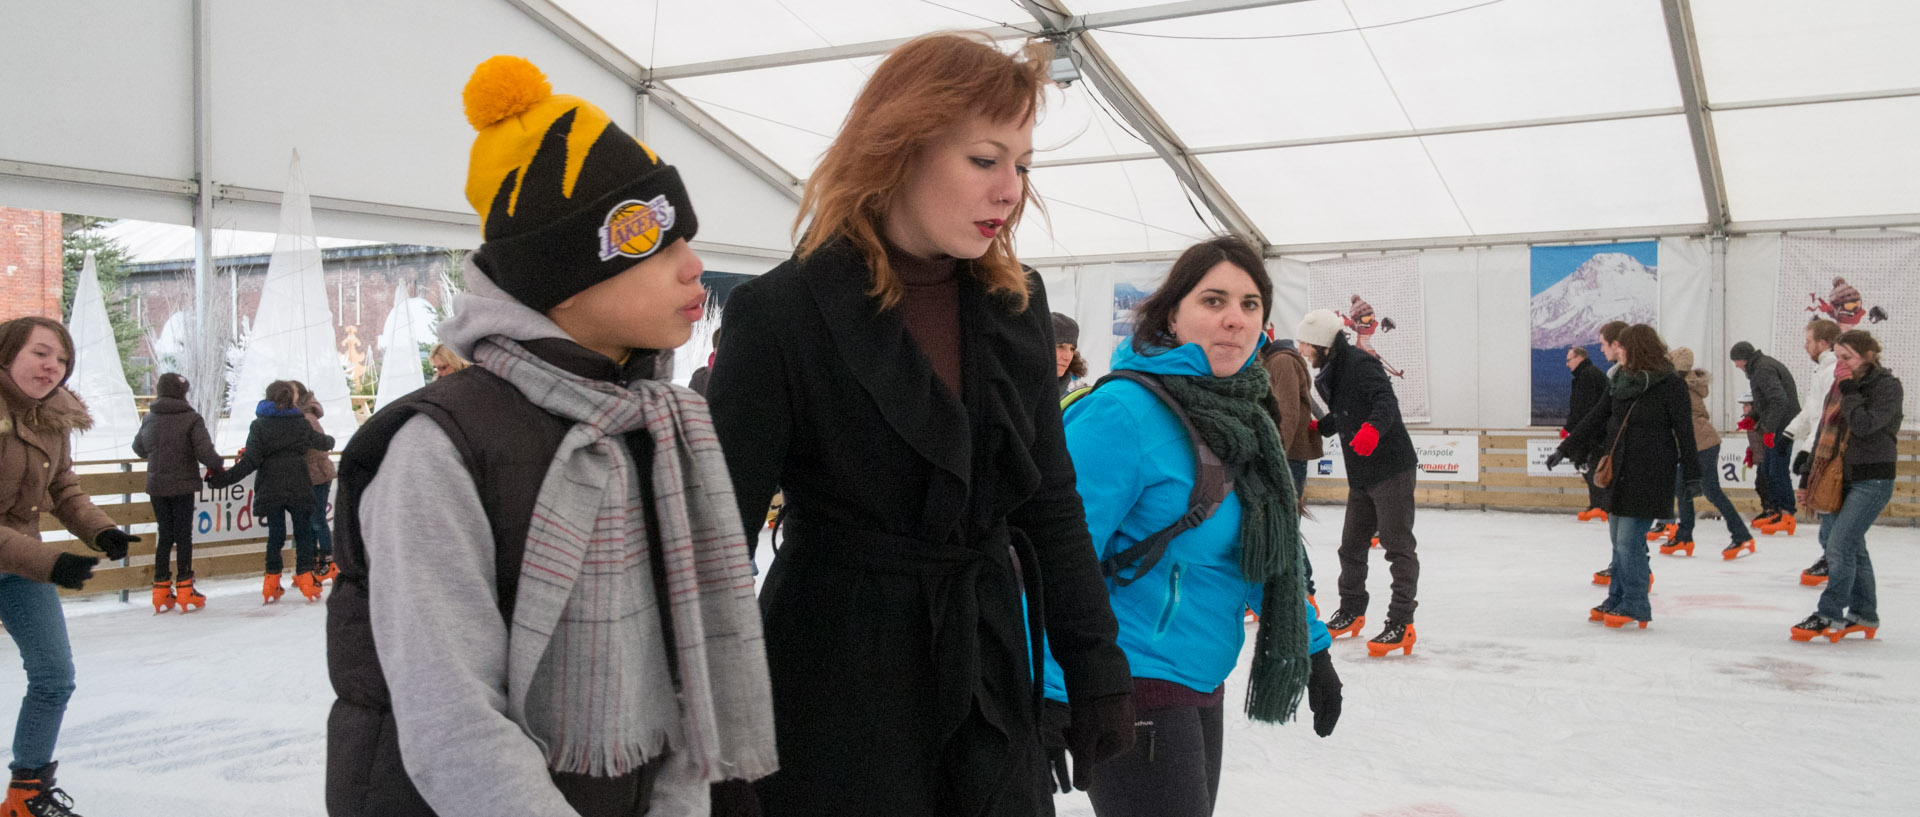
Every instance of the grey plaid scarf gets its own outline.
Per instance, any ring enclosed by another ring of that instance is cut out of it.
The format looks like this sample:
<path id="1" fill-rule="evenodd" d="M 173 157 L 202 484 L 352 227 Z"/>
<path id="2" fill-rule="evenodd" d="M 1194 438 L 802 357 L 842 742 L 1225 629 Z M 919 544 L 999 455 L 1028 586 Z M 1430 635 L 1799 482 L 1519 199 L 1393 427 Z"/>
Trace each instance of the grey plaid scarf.
<path id="1" fill-rule="evenodd" d="M 777 770 L 770 693 L 758 607 L 730 480 L 704 401 L 687 390 L 644 379 L 627 388 L 574 375 L 542 361 L 505 337 L 491 336 L 476 345 L 476 363 L 511 383 L 539 407 L 576 423 L 562 440 L 542 484 L 531 521 L 513 618 L 508 661 L 509 713 L 547 740 L 549 766 L 557 771 L 612 777 L 631 772 L 671 742 L 708 781 L 760 778 Z M 652 577 L 645 515 L 631 454 L 621 435 L 645 428 L 655 445 L 651 479 L 678 676 L 670 678 Z"/>

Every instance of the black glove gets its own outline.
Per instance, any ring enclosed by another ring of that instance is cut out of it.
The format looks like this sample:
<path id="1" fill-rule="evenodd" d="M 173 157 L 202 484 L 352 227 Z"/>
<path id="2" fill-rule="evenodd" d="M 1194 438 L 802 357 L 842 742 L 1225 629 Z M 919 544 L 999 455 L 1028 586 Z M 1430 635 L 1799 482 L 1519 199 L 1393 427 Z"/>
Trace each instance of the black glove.
<path id="1" fill-rule="evenodd" d="M 1065 740 L 1072 757 L 1072 782 L 1074 788 L 1084 791 L 1091 785 L 1091 773 L 1097 763 L 1128 751 L 1135 742 L 1136 718 L 1130 694 L 1112 694 L 1087 701 L 1070 703 L 1070 721 L 1065 731 Z"/>
<path id="2" fill-rule="evenodd" d="M 97 534 L 94 543 L 94 547 L 102 552 L 111 560 L 120 560 L 126 557 L 129 544 L 141 541 L 141 537 L 132 535 L 116 528 L 108 528 Z"/>
<path id="3" fill-rule="evenodd" d="M 50 577 L 53 584 L 73 590 L 79 590 L 92 576 L 92 567 L 100 562 L 97 558 L 81 556 L 63 552 L 57 555 Z"/>
<path id="4" fill-rule="evenodd" d="M 1696 478 L 1685 480 L 1684 489 L 1688 500 L 1698 497 L 1703 496 L 1703 487 L 1701 479 Z"/>
<path id="5" fill-rule="evenodd" d="M 1071 718 L 1071 710 L 1067 703 L 1046 699 L 1043 704 L 1039 725 L 1041 744 L 1048 757 L 1048 763 L 1059 793 L 1068 793 L 1072 791 L 1070 768 L 1067 758 L 1065 733 Z"/>
<path id="6" fill-rule="evenodd" d="M 1324 738 L 1332 734 L 1341 714 L 1343 698 L 1342 690 L 1343 685 L 1334 668 L 1328 650 L 1324 650 L 1311 656 L 1311 664 L 1307 690 L 1308 704 L 1313 713 L 1313 726 L 1317 735 Z"/>
<path id="7" fill-rule="evenodd" d="M 1552 453 L 1549 454 L 1545 461 L 1546 466 L 1550 470 L 1556 467 L 1565 460 L 1565 456 L 1559 449 L 1555 449 Z"/>
<path id="8" fill-rule="evenodd" d="M 761 817 L 762 812 L 756 791 L 748 781 L 736 779 L 729 779 L 710 784 L 710 814 L 714 817 Z"/>
<path id="9" fill-rule="evenodd" d="M 1805 476 L 1810 474 L 1810 452 L 1806 451 L 1801 451 L 1795 455 L 1791 468 L 1793 474 Z"/>

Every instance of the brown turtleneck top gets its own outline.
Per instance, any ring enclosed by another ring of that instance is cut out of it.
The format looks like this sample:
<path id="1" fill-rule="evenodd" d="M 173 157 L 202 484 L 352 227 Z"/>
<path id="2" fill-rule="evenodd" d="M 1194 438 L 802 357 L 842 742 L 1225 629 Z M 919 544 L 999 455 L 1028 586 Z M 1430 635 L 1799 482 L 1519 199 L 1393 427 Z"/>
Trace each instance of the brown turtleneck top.
<path id="1" fill-rule="evenodd" d="M 888 260 L 903 285 L 903 298 L 898 307 L 913 339 L 931 362 L 935 373 L 957 399 L 963 399 L 962 344 L 958 311 L 958 261 L 950 257 L 923 259 L 900 250 L 889 242 L 886 246 Z"/>

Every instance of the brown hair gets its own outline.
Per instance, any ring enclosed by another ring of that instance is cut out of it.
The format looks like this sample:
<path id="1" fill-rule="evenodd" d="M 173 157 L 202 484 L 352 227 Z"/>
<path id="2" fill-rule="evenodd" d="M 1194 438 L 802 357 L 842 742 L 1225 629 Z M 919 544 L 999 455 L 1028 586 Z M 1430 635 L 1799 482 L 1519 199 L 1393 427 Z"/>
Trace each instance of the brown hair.
<path id="1" fill-rule="evenodd" d="M 313 393 L 303 382 L 296 380 L 289 380 L 288 383 L 295 389 L 295 400 L 296 404 L 303 404 L 313 397 Z"/>
<path id="2" fill-rule="evenodd" d="M 157 397 L 184 399 L 188 391 L 189 383 L 182 375 L 172 372 L 167 372 L 158 378 L 156 389 Z"/>
<path id="3" fill-rule="evenodd" d="M 1806 328 L 1811 332 L 1814 339 L 1831 345 L 1836 343 L 1842 334 L 1841 328 L 1836 322 L 1822 318 L 1817 318 L 1809 322 Z"/>
<path id="4" fill-rule="evenodd" d="M 1603 325 L 1599 331 L 1599 335 L 1603 342 L 1610 343 L 1619 343 L 1622 332 L 1630 327 L 1626 321 L 1615 320 Z"/>
<path id="5" fill-rule="evenodd" d="M 74 342 L 67 328 L 56 319 L 37 316 L 29 316 L 8 320 L 0 324 L 0 367 L 10 368 L 25 347 L 35 327 L 50 329 L 58 338 L 66 354 L 68 361 L 61 379 L 56 388 L 64 385 L 72 372 L 76 355 Z"/>
<path id="6" fill-rule="evenodd" d="M 1271 312 L 1273 285 L 1260 254 L 1244 240 L 1232 235 L 1215 237 L 1189 247 L 1174 263 L 1165 282 L 1135 309 L 1136 319 L 1132 343 L 1135 351 L 1144 354 L 1154 345 L 1167 345 L 1171 338 L 1170 322 L 1180 303 L 1200 282 L 1212 268 L 1223 262 L 1231 263 L 1248 274 L 1260 294 L 1263 309 L 1262 326 Z"/>
<path id="7" fill-rule="evenodd" d="M 275 380 L 266 387 L 264 397 L 278 407 L 284 409 L 294 407 L 297 397 L 296 391 L 293 381 Z"/>
<path id="8" fill-rule="evenodd" d="M 1085 359 L 1076 348 L 1072 354 L 1072 358 L 1067 368 L 1066 374 L 1073 378 L 1083 378 L 1087 375 L 1089 370 Z"/>
<path id="9" fill-rule="evenodd" d="M 1845 332 L 1838 337 L 1836 344 L 1846 346 L 1862 359 L 1866 367 L 1880 366 L 1881 344 L 1868 331 L 1856 329 Z"/>
<path id="10" fill-rule="evenodd" d="M 1667 348 L 1655 329 L 1647 324 L 1633 324 L 1620 331 L 1618 343 L 1625 351 L 1623 369 L 1633 371 L 1656 371 L 1671 367 L 1671 363 L 1667 358 Z"/>
<path id="11" fill-rule="evenodd" d="M 1038 115 L 1050 57 L 1049 44 L 1030 41 L 1017 56 L 1003 53 L 988 41 L 955 32 L 919 37 L 894 49 L 874 72 L 855 101 L 839 133 L 806 183 L 794 229 L 807 225 L 797 250 L 803 260 L 836 239 L 845 238 L 861 253 L 874 278 L 869 294 L 879 299 L 883 309 L 899 304 L 904 287 L 887 261 L 880 230 L 911 162 L 943 132 L 980 116 L 994 122 L 1023 121 Z M 1027 202 L 1038 203 L 1030 183 L 1023 174 L 1021 195 L 985 254 L 971 265 L 990 292 L 1008 294 L 1023 311 L 1028 299 L 1027 275 L 1015 257 L 1013 237 Z"/>

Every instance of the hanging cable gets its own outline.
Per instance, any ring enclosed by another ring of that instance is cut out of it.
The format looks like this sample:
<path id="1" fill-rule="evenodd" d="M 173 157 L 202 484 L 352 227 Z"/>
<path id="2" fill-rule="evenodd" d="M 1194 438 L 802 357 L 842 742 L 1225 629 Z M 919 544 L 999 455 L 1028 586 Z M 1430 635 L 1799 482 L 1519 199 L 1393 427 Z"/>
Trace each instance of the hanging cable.
<path id="1" fill-rule="evenodd" d="M 1447 194 L 1469 235 L 1476 234 L 1472 223 L 1433 156 L 1425 137 L 1415 137 L 1415 141 L 1420 147 L 1436 177 Z M 1414 129 L 1416 126 L 1391 79 L 1380 62 L 1365 34 L 1361 33 L 1359 37 L 1368 54 L 1393 98 L 1409 129 Z M 1343 8 L 1351 20 L 1357 24 L 1347 0 L 1341 0 Z"/>
<path id="2" fill-rule="evenodd" d="M 1360 32 L 1393 27 L 1447 16 L 1499 4 L 1507 0 L 1488 0 L 1480 3 L 1450 10 L 1394 21 L 1363 26 L 1359 25 L 1356 18 L 1354 27 L 1331 30 L 1269 35 L 1184 35 L 1160 34 L 1126 30 L 1121 28 L 1100 28 L 1103 33 L 1155 39 L 1210 41 L 1244 41 L 1277 40 Z M 1349 8 L 1349 18 L 1353 19 Z"/>

